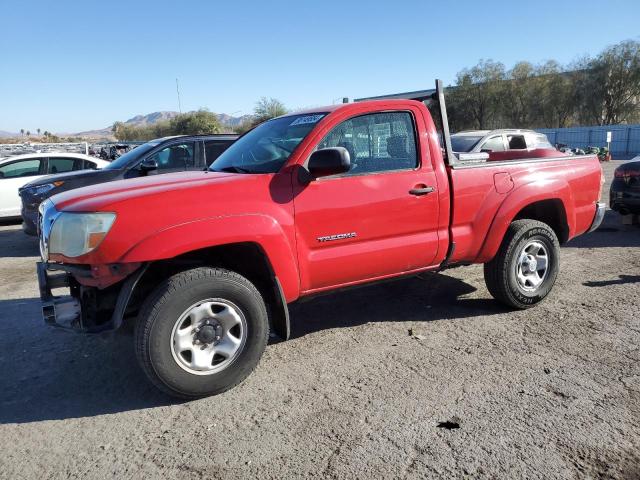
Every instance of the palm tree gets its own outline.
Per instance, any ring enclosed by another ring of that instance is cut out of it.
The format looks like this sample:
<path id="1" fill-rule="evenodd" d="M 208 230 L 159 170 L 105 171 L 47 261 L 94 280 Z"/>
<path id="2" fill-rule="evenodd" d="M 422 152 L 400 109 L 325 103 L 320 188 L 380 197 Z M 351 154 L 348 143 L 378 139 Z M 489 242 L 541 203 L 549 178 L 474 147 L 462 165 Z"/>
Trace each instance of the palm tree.
<path id="1" fill-rule="evenodd" d="M 38 137 L 40 134 L 41 130 L 39 127 L 37 130 Z"/>
<path id="2" fill-rule="evenodd" d="M 31 133 L 28 129 L 26 132 L 27 137 L 29 137 Z"/>
<path id="3" fill-rule="evenodd" d="M 25 130 L 23 129 L 21 129 L 20 132 L 22 136 L 24 136 Z"/>

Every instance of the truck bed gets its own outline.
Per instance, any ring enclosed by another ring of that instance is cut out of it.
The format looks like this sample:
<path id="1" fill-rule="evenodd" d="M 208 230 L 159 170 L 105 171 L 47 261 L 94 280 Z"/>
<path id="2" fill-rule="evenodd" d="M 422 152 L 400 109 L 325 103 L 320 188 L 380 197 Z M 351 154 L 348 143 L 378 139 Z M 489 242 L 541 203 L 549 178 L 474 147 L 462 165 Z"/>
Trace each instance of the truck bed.
<path id="1" fill-rule="evenodd" d="M 455 249 L 448 262 L 455 263 L 485 262 L 492 258 L 497 250 L 511 220 L 525 213 L 523 209 L 539 198 L 540 202 L 533 207 L 548 215 L 550 224 L 554 229 L 561 243 L 587 231 L 592 223 L 601 191 L 602 171 L 596 155 L 526 159 L 497 162 L 482 162 L 458 163 L 447 167 L 451 188 L 450 194 L 452 205 L 450 228 L 451 241 L 455 243 Z M 563 211 L 566 218 L 565 228 L 559 216 Z M 551 201 L 548 195 L 553 192 Z"/>

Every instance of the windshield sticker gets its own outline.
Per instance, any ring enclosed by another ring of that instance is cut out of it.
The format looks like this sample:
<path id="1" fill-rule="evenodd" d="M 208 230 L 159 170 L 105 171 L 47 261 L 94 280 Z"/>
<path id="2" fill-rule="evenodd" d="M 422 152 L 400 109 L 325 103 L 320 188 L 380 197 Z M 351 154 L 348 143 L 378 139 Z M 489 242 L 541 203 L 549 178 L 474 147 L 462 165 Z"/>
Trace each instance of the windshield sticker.
<path id="1" fill-rule="evenodd" d="M 290 125 L 291 126 L 309 124 L 317 123 L 318 121 L 324 117 L 324 114 L 318 114 L 314 115 L 310 115 L 296 118 Z"/>

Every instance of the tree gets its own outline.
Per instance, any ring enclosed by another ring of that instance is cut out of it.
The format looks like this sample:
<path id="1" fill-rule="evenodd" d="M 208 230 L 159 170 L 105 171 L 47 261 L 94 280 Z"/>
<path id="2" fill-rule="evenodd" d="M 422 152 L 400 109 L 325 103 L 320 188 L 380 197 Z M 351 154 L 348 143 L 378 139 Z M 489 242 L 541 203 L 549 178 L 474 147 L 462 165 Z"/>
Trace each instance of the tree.
<path id="1" fill-rule="evenodd" d="M 262 97 L 256 104 L 254 111 L 254 124 L 258 124 L 270 119 L 286 114 L 288 111 L 282 102 L 274 98 Z"/>
<path id="2" fill-rule="evenodd" d="M 111 128 L 111 131 L 117 139 L 118 137 L 118 132 L 124 125 L 124 123 L 120 121 L 115 121 L 117 122 L 114 122 Z"/>
<path id="3" fill-rule="evenodd" d="M 576 93 L 579 104 L 579 121 L 583 123 L 603 125 L 634 121 L 638 119 L 640 104 L 640 42 L 628 40 L 607 48 L 595 58 L 586 57 L 575 63 L 573 68 L 576 79 Z"/>
<path id="4" fill-rule="evenodd" d="M 567 127 L 577 112 L 578 98 L 576 91 L 576 76 L 574 71 L 564 71 L 557 61 L 549 61 L 535 68 L 535 80 L 538 86 L 536 90 L 536 101 L 534 107 L 537 125 L 549 128 L 560 128 Z"/>
<path id="5" fill-rule="evenodd" d="M 495 118 L 499 110 L 502 82 L 505 78 L 505 68 L 502 63 L 489 60 L 481 60 L 476 66 L 459 72 L 457 76 L 457 86 L 455 95 L 458 108 L 466 110 L 459 113 L 462 118 L 467 117 L 472 121 L 475 128 L 482 129 L 490 128 L 495 125 Z"/>
<path id="6" fill-rule="evenodd" d="M 40 128 L 37 128 L 37 132 L 38 136 L 40 136 L 41 130 Z"/>
<path id="7" fill-rule="evenodd" d="M 535 77 L 536 74 L 534 66 L 528 62 L 517 62 L 507 75 L 507 81 L 503 82 L 501 92 L 502 98 L 500 102 L 502 106 L 502 112 L 512 127 L 521 128 L 526 127 L 531 125 L 534 115 L 535 107 L 540 93 L 539 83 Z"/>
<path id="8" fill-rule="evenodd" d="M 215 114 L 204 109 L 194 112 L 190 112 L 178 115 L 170 120 L 159 121 L 154 124 L 137 126 L 121 122 L 114 122 L 112 130 L 116 139 L 126 141 L 142 141 L 172 135 L 194 135 L 203 134 L 222 133 L 224 129 L 218 118 Z"/>
<path id="9" fill-rule="evenodd" d="M 602 104 L 601 124 L 617 124 L 628 120 L 636 114 L 640 104 L 640 42 L 628 40 L 607 48 L 591 63 L 591 67 L 593 79 L 592 85 L 596 88 L 595 92 L 598 99 Z"/>
<path id="10" fill-rule="evenodd" d="M 181 114 L 171 119 L 169 123 L 171 134 L 175 135 L 184 134 L 188 135 L 220 133 L 222 130 L 222 126 L 216 114 L 204 109 L 197 110 L 199 111 Z"/>
<path id="11" fill-rule="evenodd" d="M 24 136 L 25 130 L 23 129 L 20 130 L 21 136 Z"/>
<path id="12" fill-rule="evenodd" d="M 29 137 L 31 133 L 28 129 L 26 132 L 27 137 Z"/>

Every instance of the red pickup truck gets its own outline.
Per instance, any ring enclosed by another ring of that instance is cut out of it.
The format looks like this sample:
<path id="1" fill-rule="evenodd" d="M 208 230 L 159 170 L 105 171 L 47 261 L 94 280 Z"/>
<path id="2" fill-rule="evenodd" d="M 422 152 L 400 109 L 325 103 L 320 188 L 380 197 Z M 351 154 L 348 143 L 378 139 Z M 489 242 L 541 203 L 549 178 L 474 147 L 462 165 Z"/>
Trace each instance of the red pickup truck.
<path id="1" fill-rule="evenodd" d="M 42 262 L 37 265 L 44 317 L 47 323 L 86 332 L 118 329 L 125 319 L 135 319 L 135 347 L 141 366 L 155 386 L 172 395 L 187 398 L 220 393 L 243 381 L 258 364 L 271 331 L 285 339 L 289 336 L 288 304 L 304 297 L 349 286 L 462 264 L 483 263 L 487 287 L 492 296 L 512 308 L 529 308 L 544 299 L 553 287 L 559 268 L 559 245 L 578 235 L 595 229 L 602 220 L 604 204 L 599 203 L 603 176 L 597 156 L 547 158 L 486 162 L 486 154 L 458 155 L 452 153 L 442 90 L 438 83 L 443 149 L 431 115 L 423 103 L 411 100 L 387 100 L 335 105 L 287 115 L 265 122 L 241 137 L 212 164 L 208 171 L 178 173 L 91 186 L 55 195 L 41 205 L 39 224 Z M 69 295 L 53 296 L 52 289 L 69 287 Z"/>

